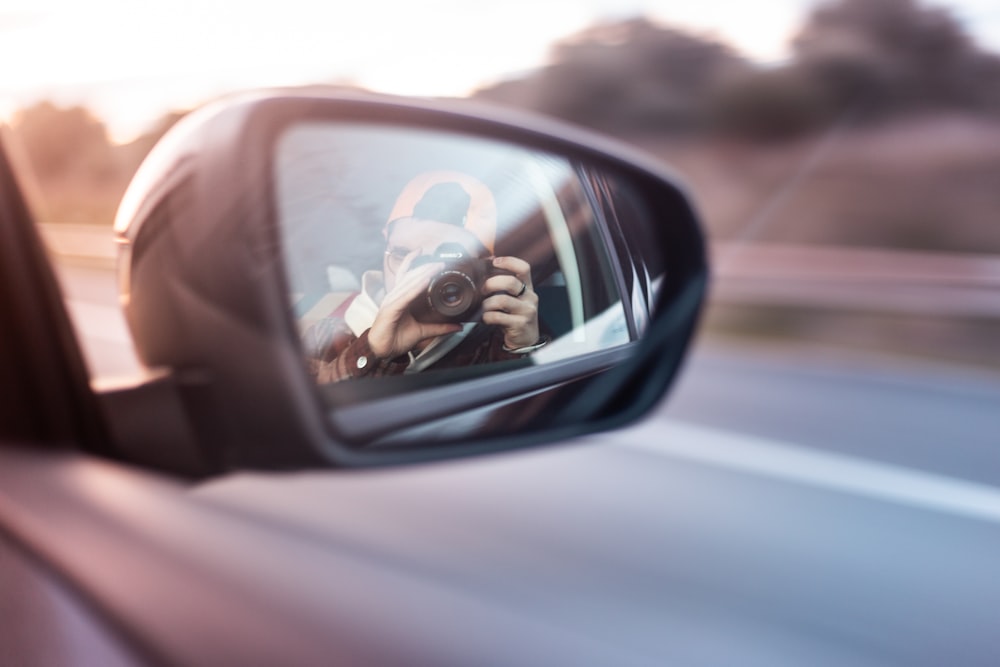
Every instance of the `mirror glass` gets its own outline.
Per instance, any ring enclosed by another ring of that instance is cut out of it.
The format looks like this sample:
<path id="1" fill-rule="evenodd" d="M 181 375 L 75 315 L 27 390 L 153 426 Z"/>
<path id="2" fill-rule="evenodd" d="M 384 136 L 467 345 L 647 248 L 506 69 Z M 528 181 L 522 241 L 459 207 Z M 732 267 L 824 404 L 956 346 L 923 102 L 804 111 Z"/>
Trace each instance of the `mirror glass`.
<path id="1" fill-rule="evenodd" d="M 426 129 L 370 123 L 314 121 L 291 125 L 278 139 L 274 161 L 277 213 L 292 310 L 310 371 L 320 385 L 376 386 L 373 396 L 394 377 L 435 374 L 435 383 L 506 372 L 620 348 L 634 339 L 641 322 L 634 295 L 625 296 L 635 278 L 635 267 L 623 267 L 623 258 L 601 202 L 601 175 L 564 157 L 489 139 Z"/>

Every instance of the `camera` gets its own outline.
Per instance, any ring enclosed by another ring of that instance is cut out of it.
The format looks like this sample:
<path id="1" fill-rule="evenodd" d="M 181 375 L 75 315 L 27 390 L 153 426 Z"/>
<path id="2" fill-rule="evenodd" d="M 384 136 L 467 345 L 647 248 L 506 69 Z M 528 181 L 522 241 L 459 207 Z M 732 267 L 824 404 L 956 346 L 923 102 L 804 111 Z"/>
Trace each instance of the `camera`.
<path id="1" fill-rule="evenodd" d="M 473 256 L 459 243 L 444 243 L 437 247 L 433 254 L 416 257 L 410 268 L 433 262 L 444 262 L 444 268 L 431 279 L 427 290 L 410 304 L 409 311 L 417 321 L 425 323 L 455 323 L 475 321 L 480 317 L 480 308 L 483 298 L 481 292 L 484 281 L 497 272 L 492 265 L 492 260 Z"/>

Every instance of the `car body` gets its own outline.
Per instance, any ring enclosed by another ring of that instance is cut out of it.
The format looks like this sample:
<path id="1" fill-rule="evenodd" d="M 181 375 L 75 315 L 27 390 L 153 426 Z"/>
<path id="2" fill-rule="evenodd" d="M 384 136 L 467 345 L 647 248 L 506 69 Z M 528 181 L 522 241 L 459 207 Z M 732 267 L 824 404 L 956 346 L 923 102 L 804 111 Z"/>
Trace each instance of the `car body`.
<path id="1" fill-rule="evenodd" d="M 676 371 L 696 319 L 704 275 L 697 236 L 675 235 L 690 259 L 677 281 L 648 302 L 652 321 L 622 356 L 582 353 L 536 384 L 516 386 L 519 371 L 375 396 L 378 401 L 406 401 L 408 391 L 427 398 L 427 412 L 398 426 L 418 433 L 404 448 L 371 451 L 298 427 L 341 405 L 318 402 L 302 368 L 285 285 L 268 280 L 243 303 L 221 287 L 236 255 L 219 258 L 220 270 L 199 261 L 179 269 L 161 256 L 140 283 L 128 271 L 133 325 L 151 374 L 128 387 L 94 394 L 51 272 L 8 164 L 3 160 L 0 258 L 8 291 L 4 303 L 4 443 L 0 450 L 1 661 L 13 664 L 342 664 L 346 665 L 993 664 L 1000 644 L 995 633 L 1000 581 L 992 572 L 1000 546 L 1000 496 L 992 487 L 676 424 L 659 415 L 625 426 L 656 407 Z M 594 138 L 524 120 L 391 101 L 362 108 L 392 110 L 394 125 L 462 127 L 474 137 L 507 128 L 506 140 L 573 156 L 629 183 L 645 183 L 652 169 Z M 454 400 L 458 417 L 536 396 L 550 397 L 532 421 L 439 433 L 434 401 Z M 174 306 L 207 304 L 206 294 L 247 314 L 237 325 L 269 332 L 260 343 L 238 343 L 211 330 L 210 320 Z M 252 347 L 266 363 L 258 378 L 229 372 L 217 351 L 224 340 Z M 200 324 L 182 344 L 142 331 L 166 302 L 169 317 Z M 683 190 L 667 177 L 636 188 L 641 199 L 666 202 Z M 233 177 L 227 146 L 213 145 L 199 154 L 216 162 L 206 173 Z M 266 95 L 251 108 L 304 109 L 300 97 Z M 221 430 L 219 422 L 260 411 L 252 429 Z M 198 207 L 187 207 L 174 225 L 212 222 Z M 181 296 L 148 298 L 157 275 Z M 267 129 L 242 135 L 239 146 L 266 146 Z M 128 221 L 120 227 L 134 257 L 141 242 Z M 231 403 L 203 389 L 221 376 Z M 229 234 L 262 232 L 236 216 Z M 360 103 L 336 97 L 331 119 Z M 614 265 L 648 266 L 634 250 Z M 219 226 L 202 231 L 218 255 Z M 471 387 L 484 392 L 477 400 L 458 397 Z"/>

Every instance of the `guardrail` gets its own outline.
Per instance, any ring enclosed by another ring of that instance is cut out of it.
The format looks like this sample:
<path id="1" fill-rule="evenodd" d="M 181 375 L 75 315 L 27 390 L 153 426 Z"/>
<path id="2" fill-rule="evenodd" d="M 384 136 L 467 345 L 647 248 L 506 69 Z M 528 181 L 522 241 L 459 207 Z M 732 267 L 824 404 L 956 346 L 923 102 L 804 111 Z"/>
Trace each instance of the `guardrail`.
<path id="1" fill-rule="evenodd" d="M 717 243 L 712 246 L 713 286 L 712 295 L 716 303 L 753 303 L 771 305 L 829 308 L 951 316 L 1000 317 L 1000 256 L 967 254 L 915 252 L 822 246 L 801 246 L 746 243 L 733 244 Z"/>
<path id="2" fill-rule="evenodd" d="M 71 224 L 67 223 L 40 223 L 39 227 L 43 238 L 50 251 L 59 259 L 77 259 L 113 262 L 116 256 L 116 249 L 112 227 L 108 225 Z"/>
<path id="3" fill-rule="evenodd" d="M 713 277 L 711 298 L 719 304 L 750 304 L 847 309 L 918 314 L 984 317 L 1000 317 L 1000 256 L 992 255 L 929 253 L 839 247 L 719 242 L 711 246 Z M 49 248 L 59 259 L 84 259 L 113 265 L 116 252 L 111 226 L 103 226 L 53 223 L 40 225 Z"/>

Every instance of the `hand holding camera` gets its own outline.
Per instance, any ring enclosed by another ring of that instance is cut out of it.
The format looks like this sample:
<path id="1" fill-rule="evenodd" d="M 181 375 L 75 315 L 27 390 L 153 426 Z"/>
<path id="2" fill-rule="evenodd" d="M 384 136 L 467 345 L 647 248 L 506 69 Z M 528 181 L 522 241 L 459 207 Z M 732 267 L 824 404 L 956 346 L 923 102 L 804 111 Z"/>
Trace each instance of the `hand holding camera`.
<path id="1" fill-rule="evenodd" d="M 444 267 L 430 280 L 426 294 L 416 297 L 409 310 L 417 322 L 438 323 L 478 321 L 502 327 L 505 333 L 504 344 L 509 349 L 516 349 L 537 344 L 539 337 L 537 318 L 537 296 L 531 288 L 531 271 L 528 263 L 516 257 L 498 257 L 490 259 L 471 258 L 461 244 L 448 243 L 440 245 L 432 256 L 418 257 L 411 263 L 411 267 L 437 261 Z"/>
<path id="2" fill-rule="evenodd" d="M 504 330 L 504 345 L 509 351 L 537 345 L 541 341 L 538 323 L 538 297 L 533 288 L 530 265 L 523 260 L 515 257 L 497 257 L 492 260 L 494 274 L 484 282 L 483 293 L 489 295 L 484 299 L 482 321 L 487 324 L 498 326 Z"/>
<path id="3" fill-rule="evenodd" d="M 460 243 L 444 243 L 439 245 L 433 254 L 415 258 L 411 264 L 411 268 L 431 263 L 441 263 L 442 269 L 430 279 L 426 293 L 419 296 L 411 303 L 410 312 L 417 321 L 425 323 L 457 323 L 478 321 L 481 315 L 480 308 L 483 298 L 483 287 L 486 280 L 496 272 L 491 259 L 482 259 L 471 255 Z"/>
<path id="4" fill-rule="evenodd" d="M 399 269 L 400 280 L 386 296 L 369 332 L 369 344 L 378 358 L 392 358 L 411 351 L 419 352 L 432 338 L 461 330 L 461 323 L 477 321 L 501 327 L 504 333 L 504 345 L 511 350 L 535 344 L 538 340 L 537 305 L 538 299 L 532 288 L 529 263 L 514 257 L 500 257 L 485 259 L 471 256 L 461 244 L 443 243 L 430 255 L 411 254 L 404 259 Z"/>
<path id="5" fill-rule="evenodd" d="M 427 263 L 411 268 L 412 263 L 418 254 L 412 253 L 403 260 L 398 272 L 400 278 L 386 295 L 368 332 L 368 342 L 373 353 L 380 359 L 391 359 L 411 351 L 418 351 L 428 341 L 436 337 L 461 330 L 461 325 L 454 323 L 429 323 L 416 320 L 410 310 L 411 304 L 425 293 L 433 276 L 444 268 L 444 264 L 440 262 Z"/>

